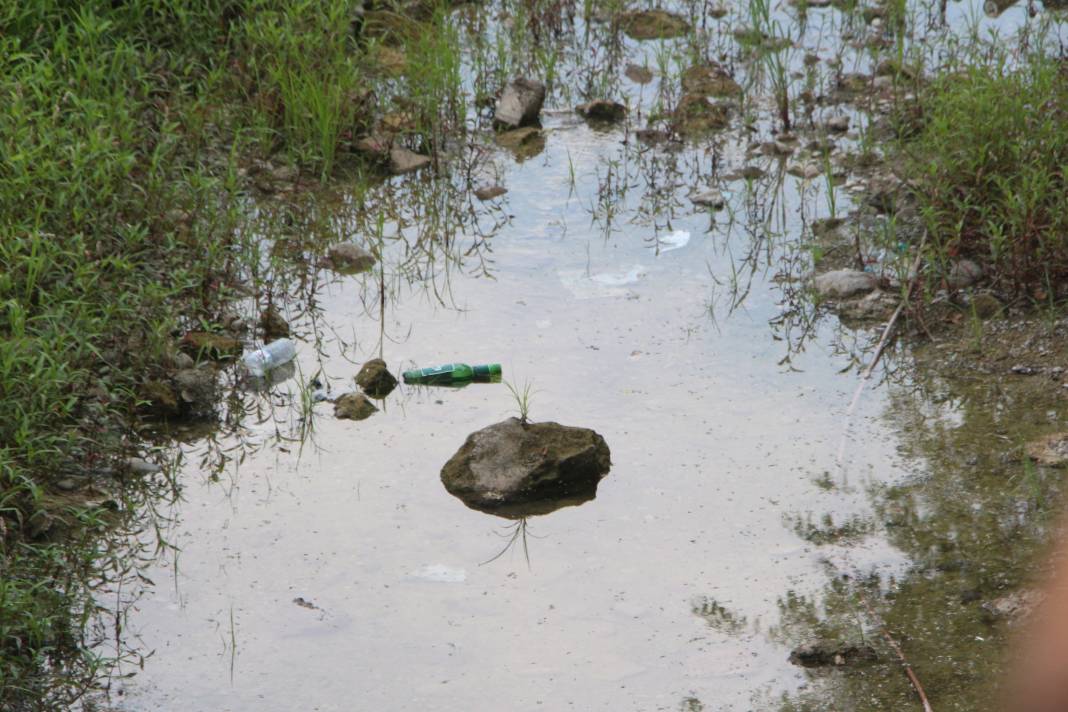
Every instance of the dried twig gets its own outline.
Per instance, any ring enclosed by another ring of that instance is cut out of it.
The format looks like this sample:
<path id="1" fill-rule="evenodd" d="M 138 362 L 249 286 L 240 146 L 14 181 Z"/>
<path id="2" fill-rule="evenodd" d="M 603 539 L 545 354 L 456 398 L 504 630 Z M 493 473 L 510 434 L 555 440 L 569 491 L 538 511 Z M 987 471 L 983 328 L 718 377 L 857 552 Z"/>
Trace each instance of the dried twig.
<path id="1" fill-rule="evenodd" d="M 933 712 L 923 687 L 898 643 L 889 632 L 881 617 L 877 614 L 862 592 L 858 589 L 857 594 L 869 615 L 877 624 L 882 635 L 893 650 L 901 663 L 913 687 L 916 691 L 922 703 L 924 712 Z"/>

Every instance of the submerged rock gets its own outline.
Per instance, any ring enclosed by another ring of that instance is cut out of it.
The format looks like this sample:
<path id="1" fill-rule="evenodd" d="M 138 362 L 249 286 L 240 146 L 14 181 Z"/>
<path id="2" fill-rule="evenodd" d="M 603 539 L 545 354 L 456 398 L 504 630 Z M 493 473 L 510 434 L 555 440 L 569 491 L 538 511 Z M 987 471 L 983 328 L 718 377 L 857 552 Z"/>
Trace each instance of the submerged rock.
<path id="1" fill-rule="evenodd" d="M 842 666 L 873 662 L 877 659 L 876 651 L 869 645 L 856 645 L 826 640 L 817 640 L 800 645 L 791 652 L 788 659 L 792 664 L 810 668 L 834 666 Z"/>
<path id="2" fill-rule="evenodd" d="M 981 606 L 986 622 L 1005 621 L 1010 627 L 1017 625 L 1027 619 L 1032 613 L 1044 600 L 1043 591 L 1023 589 L 984 603 Z"/>
<path id="3" fill-rule="evenodd" d="M 632 81 L 638 84 L 647 84 L 652 82 L 654 78 L 653 72 L 646 67 L 631 63 L 625 68 L 624 75 Z"/>
<path id="4" fill-rule="evenodd" d="M 690 31 L 691 26 L 685 19 L 678 15 L 659 9 L 634 11 L 622 14 L 619 18 L 618 22 L 623 32 L 633 39 L 640 40 L 661 39 L 678 37 Z"/>
<path id="5" fill-rule="evenodd" d="M 690 197 L 691 202 L 696 205 L 710 208 L 714 210 L 719 210 L 726 206 L 726 201 L 721 191 L 716 189 L 712 189 L 695 194 Z"/>
<path id="6" fill-rule="evenodd" d="M 672 138 L 668 132 L 657 129 L 647 128 L 638 130 L 634 133 L 640 142 L 653 145 L 668 142 Z"/>
<path id="7" fill-rule="evenodd" d="M 334 416 L 339 419 L 362 420 L 369 417 L 379 409 L 364 395 L 359 393 L 350 393 L 340 396 L 335 402 Z"/>
<path id="8" fill-rule="evenodd" d="M 216 374 L 210 366 L 204 366 L 197 368 L 179 370 L 174 375 L 174 380 L 177 392 L 181 400 L 185 405 L 183 409 L 196 415 L 206 414 L 214 409 L 216 398 Z"/>
<path id="9" fill-rule="evenodd" d="M 473 433 L 442 468 L 441 479 L 447 490 L 472 508 L 493 513 L 507 513 L 510 508 L 564 500 L 585 500 L 594 497 L 600 479 L 607 475 L 611 465 L 608 446 L 600 435 L 590 429 L 564 426 L 552 422 L 524 423 L 514 417 Z"/>
<path id="10" fill-rule="evenodd" d="M 813 286 L 818 296 L 826 298 L 845 298 L 870 292 L 876 289 L 878 285 L 878 280 L 873 274 L 851 269 L 839 269 L 816 276 L 813 282 Z"/>
<path id="11" fill-rule="evenodd" d="M 173 387 L 169 384 L 159 380 L 146 380 L 139 389 L 139 398 L 144 403 L 143 407 L 148 413 L 157 417 L 169 417 L 178 415 L 180 411 L 180 405 L 178 399 L 178 395 Z"/>
<path id="12" fill-rule="evenodd" d="M 821 175 L 823 169 L 821 165 L 814 162 L 799 164 L 797 163 L 789 165 L 786 170 L 789 175 L 807 180 L 813 179 Z"/>
<path id="13" fill-rule="evenodd" d="M 546 89 L 545 85 L 537 81 L 521 78 L 509 83 L 504 89 L 497 102 L 494 117 L 494 123 L 498 128 L 511 129 L 536 123 L 545 97 Z"/>
<path id="14" fill-rule="evenodd" d="M 682 87 L 687 92 L 700 95 L 720 97 L 733 96 L 742 93 L 742 88 L 723 67 L 717 63 L 712 62 L 705 64 L 691 66 L 682 73 Z"/>
<path id="15" fill-rule="evenodd" d="M 376 398 L 383 398 L 393 391 L 397 384 L 397 379 L 390 373 L 384 360 L 377 358 L 368 361 L 363 365 L 355 378 L 357 384 L 370 396 Z"/>
<path id="16" fill-rule="evenodd" d="M 792 144 L 780 140 L 770 141 L 760 144 L 760 151 L 765 155 L 776 157 L 784 157 L 792 155 L 796 149 Z"/>
<path id="17" fill-rule="evenodd" d="M 724 129 L 729 126 L 729 111 L 725 106 L 712 102 L 707 96 L 696 94 L 686 94 L 681 99 L 673 114 L 673 127 L 678 133 L 688 137 L 696 137 L 703 134 Z"/>
<path id="18" fill-rule="evenodd" d="M 748 181 L 760 179 L 766 175 L 764 169 L 754 165 L 745 166 L 735 171 L 730 172 L 723 177 L 727 180 L 744 180 Z"/>
<path id="19" fill-rule="evenodd" d="M 859 321 L 884 320 L 890 317 L 898 306 L 899 300 L 899 295 L 877 289 L 860 298 L 846 301 L 839 304 L 838 309 L 838 315 L 843 319 L 850 319 Z"/>
<path id="20" fill-rule="evenodd" d="M 207 332 L 189 332 L 183 336 L 179 347 L 186 353 L 195 358 L 205 357 L 214 360 L 231 360 L 241 356 L 243 349 L 243 344 L 237 339 L 226 335 Z"/>
<path id="21" fill-rule="evenodd" d="M 578 105 L 575 109 L 577 113 L 587 120 L 607 122 L 617 122 L 622 120 L 626 114 L 626 108 L 623 104 L 608 100 L 598 99 Z"/>
<path id="22" fill-rule="evenodd" d="M 129 457 L 123 463 L 125 471 L 136 476 L 145 476 L 155 474 L 160 472 L 162 468 L 158 464 L 139 457 Z"/>
<path id="23" fill-rule="evenodd" d="M 391 139 L 384 135 L 376 133 L 359 138 L 353 145 L 354 150 L 376 163 L 383 164 L 387 163 L 390 157 Z"/>
<path id="24" fill-rule="evenodd" d="M 815 220 L 812 224 L 812 233 L 816 238 L 823 239 L 838 237 L 837 232 L 846 222 L 841 218 L 833 218 L 829 217 Z"/>
<path id="25" fill-rule="evenodd" d="M 1062 467 L 1068 464 L 1068 432 L 1060 432 L 1049 435 L 1027 444 L 1026 449 L 1027 455 L 1033 460 L 1039 464 L 1047 466 Z"/>
<path id="26" fill-rule="evenodd" d="M 482 201 L 490 200 L 503 195 L 509 191 L 506 188 L 496 185 L 485 186 L 474 191 L 475 197 Z"/>
<path id="27" fill-rule="evenodd" d="M 842 115 L 833 117 L 827 120 L 825 126 L 828 131 L 838 133 L 843 133 L 849 130 L 850 120 L 849 116 Z"/>
<path id="28" fill-rule="evenodd" d="M 500 132 L 496 136 L 496 142 L 503 147 L 511 151 L 520 162 L 539 153 L 545 148 L 545 139 L 540 129 L 533 127 L 524 127 L 518 129 Z"/>
<path id="29" fill-rule="evenodd" d="M 353 274 L 368 270 L 375 264 L 376 260 L 372 254 L 363 248 L 353 243 L 343 243 L 330 247 L 326 261 L 328 267 L 334 271 L 343 274 Z"/>
<path id="30" fill-rule="evenodd" d="M 259 325 L 263 332 L 265 342 L 267 343 L 290 335 L 290 328 L 288 322 L 283 318 L 275 307 L 272 305 L 266 308 L 261 314 L 259 320 Z"/>
<path id="31" fill-rule="evenodd" d="M 427 166 L 431 163 L 430 157 L 416 153 L 408 149 L 401 147 L 393 147 L 389 153 L 389 162 L 390 172 L 395 175 L 400 175 L 415 172 Z"/>

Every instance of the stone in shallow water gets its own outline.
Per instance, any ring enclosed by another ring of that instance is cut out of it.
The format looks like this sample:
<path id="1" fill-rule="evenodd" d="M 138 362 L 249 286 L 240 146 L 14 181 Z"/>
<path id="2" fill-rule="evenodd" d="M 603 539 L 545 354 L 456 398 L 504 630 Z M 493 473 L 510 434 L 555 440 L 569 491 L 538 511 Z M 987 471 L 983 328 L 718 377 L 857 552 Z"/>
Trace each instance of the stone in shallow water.
<path id="1" fill-rule="evenodd" d="M 362 366 L 355 379 L 357 384 L 369 395 L 374 398 L 383 398 L 393 391 L 397 384 L 397 378 L 390 373 L 384 360 L 377 358 L 368 361 Z"/>
<path id="2" fill-rule="evenodd" d="M 517 129 L 498 133 L 495 138 L 496 142 L 501 146 L 511 151 L 518 161 L 523 161 L 541 152 L 545 146 L 545 137 L 540 129 L 533 127 L 524 127 Z"/>
<path id="3" fill-rule="evenodd" d="M 870 292 L 878 287 L 878 279 L 872 274 L 856 270 L 842 269 L 825 273 L 815 277 L 813 285 L 818 295 L 827 298 L 845 298 Z"/>
<path id="4" fill-rule="evenodd" d="M 183 337 L 180 343 L 180 348 L 186 353 L 196 358 L 204 357 L 214 360 L 231 360 L 240 356 L 243 350 L 243 345 L 239 340 L 226 335 L 207 332 L 188 332 Z"/>
<path id="5" fill-rule="evenodd" d="M 629 12 L 622 14 L 618 21 L 619 25 L 626 34 L 633 39 L 640 40 L 660 39 L 677 37 L 690 31 L 690 24 L 680 16 L 663 10 L 655 9 Z"/>
<path id="6" fill-rule="evenodd" d="M 729 124 L 729 112 L 727 108 L 710 100 L 707 96 L 696 94 L 686 94 L 681 99 L 673 114 L 672 124 L 675 131 L 682 135 L 690 138 L 727 128 Z"/>
<path id="7" fill-rule="evenodd" d="M 339 419 L 360 420 L 366 419 L 378 410 L 364 394 L 354 393 L 350 393 L 339 397 L 335 403 L 335 417 Z"/>
<path id="8" fill-rule="evenodd" d="M 842 666 L 873 662 L 878 658 L 874 649 L 867 645 L 855 645 L 843 643 L 837 641 L 817 640 L 803 644 L 794 649 L 789 656 L 789 662 L 799 666 L 811 668 L 834 666 Z"/>
<path id="9" fill-rule="evenodd" d="M 611 464 L 608 446 L 600 435 L 590 429 L 564 426 L 553 422 L 524 423 L 514 417 L 470 434 L 462 446 L 442 468 L 441 479 L 447 490 L 473 509 L 510 516 L 534 513 L 541 504 L 546 511 L 592 498 L 601 479 L 608 474 Z"/>
<path id="10" fill-rule="evenodd" d="M 153 462 L 137 457 L 129 457 L 124 463 L 127 471 L 136 476 L 144 476 L 158 473 L 162 470 L 159 465 Z"/>
<path id="11" fill-rule="evenodd" d="M 261 314 L 258 323 L 263 332 L 265 342 L 273 341 L 290 335 L 290 328 L 288 323 L 281 315 L 275 307 L 272 305 L 266 308 Z"/>
<path id="12" fill-rule="evenodd" d="M 576 106 L 576 112 L 588 120 L 594 121 L 611 122 L 621 121 L 626 116 L 626 107 L 622 104 L 608 100 L 598 99 Z"/>
<path id="13" fill-rule="evenodd" d="M 850 120 L 849 116 L 842 115 L 833 117 L 827 120 L 825 125 L 828 131 L 841 133 L 848 131 L 850 124 Z"/>
<path id="14" fill-rule="evenodd" d="M 368 270 L 376 263 L 375 257 L 369 252 L 358 245 L 351 243 L 342 243 L 329 248 L 326 263 L 333 271 L 343 274 L 352 274 Z"/>
<path id="15" fill-rule="evenodd" d="M 1058 432 L 1044 437 L 1030 443 L 1026 447 L 1027 455 L 1040 465 L 1062 467 L 1068 464 L 1068 432 Z"/>
<path id="16" fill-rule="evenodd" d="M 712 189 L 695 194 L 690 197 L 691 202 L 696 205 L 717 210 L 721 209 L 725 206 L 726 202 L 722 192 L 716 189 Z"/>
<path id="17" fill-rule="evenodd" d="M 636 83 L 641 84 L 647 84 L 652 82 L 654 78 L 653 72 L 646 67 L 632 63 L 627 65 L 624 74 L 627 78 Z"/>
<path id="18" fill-rule="evenodd" d="M 733 96 L 742 93 L 741 87 L 722 66 L 714 62 L 691 66 L 682 73 L 682 85 L 684 90 L 690 93 L 716 97 Z"/>
<path id="19" fill-rule="evenodd" d="M 497 185 L 487 186 L 476 189 L 474 192 L 475 197 L 482 201 L 490 200 L 503 195 L 509 191 L 505 188 Z"/>
<path id="20" fill-rule="evenodd" d="M 417 171 L 427 166 L 431 163 L 431 159 L 427 156 L 422 155 L 405 148 L 399 147 L 395 147 L 390 150 L 389 156 L 390 158 L 390 172 L 395 175 L 401 175 Z"/>
<path id="21" fill-rule="evenodd" d="M 159 380 L 148 380 L 143 383 L 139 390 L 140 399 L 144 402 L 144 408 L 148 413 L 160 417 L 166 417 L 178 415 L 180 411 L 178 396 L 174 388 L 169 384 Z"/>
<path id="22" fill-rule="evenodd" d="M 1007 622 L 1010 627 L 1015 626 L 1026 620 L 1043 601 L 1045 597 L 1042 591 L 1031 589 L 1022 589 L 982 604 L 983 617 L 990 623 L 1001 620 Z"/>
<path id="23" fill-rule="evenodd" d="M 513 129 L 537 122 L 540 111 L 545 98 L 546 88 L 541 82 L 521 78 L 509 83 L 504 89 L 497 102 L 494 117 L 494 123 L 498 128 Z"/>
<path id="24" fill-rule="evenodd" d="M 207 366 L 196 368 L 179 370 L 174 375 L 174 381 L 181 399 L 195 412 L 205 412 L 211 410 L 214 406 L 216 395 L 216 375 L 213 369 Z"/>

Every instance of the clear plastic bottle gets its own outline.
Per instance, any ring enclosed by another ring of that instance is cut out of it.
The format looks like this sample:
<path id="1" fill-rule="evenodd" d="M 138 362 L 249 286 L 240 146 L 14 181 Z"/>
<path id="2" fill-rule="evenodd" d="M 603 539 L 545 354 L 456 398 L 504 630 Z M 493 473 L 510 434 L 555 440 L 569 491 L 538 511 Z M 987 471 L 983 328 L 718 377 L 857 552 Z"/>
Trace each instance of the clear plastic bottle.
<path id="1" fill-rule="evenodd" d="M 249 374 L 255 377 L 263 377 L 268 372 L 292 360 L 296 354 L 296 343 L 289 338 L 282 338 L 274 341 L 257 350 L 244 354 L 242 361 Z"/>

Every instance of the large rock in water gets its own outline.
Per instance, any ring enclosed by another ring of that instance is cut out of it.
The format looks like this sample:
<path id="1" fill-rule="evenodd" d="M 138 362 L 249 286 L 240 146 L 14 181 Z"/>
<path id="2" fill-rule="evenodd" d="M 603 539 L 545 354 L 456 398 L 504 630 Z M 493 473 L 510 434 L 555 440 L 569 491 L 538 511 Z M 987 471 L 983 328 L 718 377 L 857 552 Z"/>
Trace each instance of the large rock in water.
<path id="1" fill-rule="evenodd" d="M 689 23 L 679 15 L 658 9 L 635 11 L 625 13 L 618 18 L 618 24 L 629 37 L 638 40 L 665 39 L 680 36 L 689 32 L 691 28 Z"/>
<path id="2" fill-rule="evenodd" d="M 494 121 L 498 128 L 512 129 L 531 124 L 536 122 L 545 98 L 546 86 L 540 82 L 527 79 L 517 79 L 506 86 L 497 102 L 494 117 Z"/>
<path id="3" fill-rule="evenodd" d="M 842 269 L 832 271 L 816 276 L 813 282 L 814 289 L 820 297 L 829 298 L 846 298 L 869 293 L 878 287 L 878 280 L 873 274 L 851 269 Z"/>
<path id="4" fill-rule="evenodd" d="M 492 513 L 509 514 L 543 513 L 559 507 L 550 504 L 563 500 L 586 501 L 594 496 L 599 482 L 608 472 L 611 465 L 609 448 L 602 437 L 591 429 L 564 426 L 551 422 L 525 424 L 514 417 L 471 434 L 442 469 L 441 478 L 446 489 L 472 508 Z M 549 504 L 540 511 L 528 505 Z"/>

